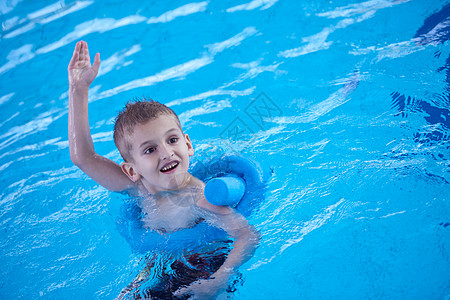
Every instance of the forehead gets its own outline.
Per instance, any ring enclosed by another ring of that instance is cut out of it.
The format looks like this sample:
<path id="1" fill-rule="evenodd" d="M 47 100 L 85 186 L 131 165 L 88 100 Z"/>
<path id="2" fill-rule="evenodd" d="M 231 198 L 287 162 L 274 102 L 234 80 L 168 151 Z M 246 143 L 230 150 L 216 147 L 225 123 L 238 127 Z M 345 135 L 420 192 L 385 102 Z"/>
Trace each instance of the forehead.
<path id="1" fill-rule="evenodd" d="M 166 135 L 168 131 L 182 133 L 180 126 L 177 120 L 174 116 L 168 115 L 161 115 L 154 119 L 141 124 L 136 125 L 130 137 L 132 143 L 141 142 L 149 140 L 156 140 Z"/>

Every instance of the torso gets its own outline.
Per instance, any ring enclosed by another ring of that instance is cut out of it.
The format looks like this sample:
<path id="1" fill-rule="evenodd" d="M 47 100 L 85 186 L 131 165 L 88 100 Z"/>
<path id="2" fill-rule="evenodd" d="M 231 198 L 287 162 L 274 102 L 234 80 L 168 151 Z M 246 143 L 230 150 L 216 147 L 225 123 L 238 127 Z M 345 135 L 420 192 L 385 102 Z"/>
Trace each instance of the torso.
<path id="1" fill-rule="evenodd" d="M 155 195 L 148 195 L 141 198 L 140 204 L 144 217 L 143 216 L 144 227 L 163 233 L 168 233 L 194 226 L 203 220 L 201 216 L 201 210 L 197 205 L 198 201 L 204 196 L 203 191 L 204 187 L 204 183 L 195 178 L 191 184 L 179 190 L 173 191 L 161 192 Z"/>

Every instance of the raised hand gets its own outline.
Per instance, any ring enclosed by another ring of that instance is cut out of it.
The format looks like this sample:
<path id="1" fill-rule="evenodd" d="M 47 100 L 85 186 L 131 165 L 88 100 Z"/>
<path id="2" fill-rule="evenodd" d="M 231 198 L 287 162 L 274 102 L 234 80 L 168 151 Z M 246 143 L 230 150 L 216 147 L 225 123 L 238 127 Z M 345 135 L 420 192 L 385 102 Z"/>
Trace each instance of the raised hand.
<path id="1" fill-rule="evenodd" d="M 87 43 L 83 41 L 79 41 L 76 45 L 70 62 L 68 68 L 69 82 L 70 86 L 75 87 L 84 87 L 88 88 L 89 86 L 95 78 L 97 76 L 100 64 L 100 55 L 98 52 L 95 56 L 94 62 L 91 67 L 89 52 Z"/>
<path id="2" fill-rule="evenodd" d="M 89 86 L 98 74 L 100 63 L 100 56 L 97 52 L 93 65 L 91 65 L 87 43 L 83 41 L 77 43 L 68 67 L 69 81 L 70 84 L 68 94 L 69 101 L 68 106 L 69 110 L 68 119 L 68 132 L 70 156 L 74 164 L 78 167 L 94 180 L 101 185 L 112 191 L 126 191 L 138 189 L 138 185 L 130 180 L 122 171 L 120 165 L 111 160 L 96 153 L 90 132 L 88 113 L 88 106 Z"/>

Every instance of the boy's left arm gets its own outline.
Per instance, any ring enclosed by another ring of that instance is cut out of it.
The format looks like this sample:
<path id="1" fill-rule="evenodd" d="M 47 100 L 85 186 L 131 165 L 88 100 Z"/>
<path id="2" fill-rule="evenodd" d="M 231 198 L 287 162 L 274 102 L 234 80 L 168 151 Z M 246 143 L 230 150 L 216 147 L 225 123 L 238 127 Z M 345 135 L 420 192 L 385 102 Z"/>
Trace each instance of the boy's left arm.
<path id="1" fill-rule="evenodd" d="M 188 293 L 193 293 L 196 299 L 205 299 L 214 298 L 222 289 L 226 289 L 229 280 L 239 266 L 251 258 L 260 239 L 260 235 L 253 226 L 249 224 L 246 218 L 229 207 L 225 206 L 218 206 L 210 204 L 204 197 L 198 203 L 199 206 L 211 212 L 210 217 L 206 216 L 206 221 L 217 227 L 226 231 L 234 240 L 233 247 L 222 266 L 208 279 L 204 280 L 199 280 L 193 283 L 189 286 L 181 289 L 176 292 L 177 295 Z"/>

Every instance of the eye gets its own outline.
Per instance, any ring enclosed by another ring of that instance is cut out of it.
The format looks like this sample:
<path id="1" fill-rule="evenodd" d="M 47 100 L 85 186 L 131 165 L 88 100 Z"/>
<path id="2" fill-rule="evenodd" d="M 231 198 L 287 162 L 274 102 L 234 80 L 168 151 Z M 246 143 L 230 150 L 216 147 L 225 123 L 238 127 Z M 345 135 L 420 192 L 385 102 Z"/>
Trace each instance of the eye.
<path id="1" fill-rule="evenodd" d="M 145 154 L 149 154 L 155 151 L 157 149 L 154 147 L 149 147 L 151 148 L 147 148 L 144 152 Z"/>
<path id="2" fill-rule="evenodd" d="M 178 141 L 178 137 L 173 137 L 169 139 L 169 144 L 176 143 Z"/>

